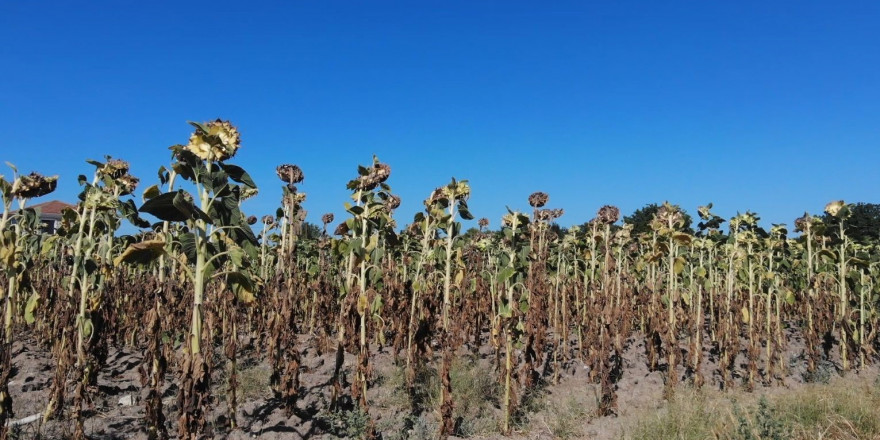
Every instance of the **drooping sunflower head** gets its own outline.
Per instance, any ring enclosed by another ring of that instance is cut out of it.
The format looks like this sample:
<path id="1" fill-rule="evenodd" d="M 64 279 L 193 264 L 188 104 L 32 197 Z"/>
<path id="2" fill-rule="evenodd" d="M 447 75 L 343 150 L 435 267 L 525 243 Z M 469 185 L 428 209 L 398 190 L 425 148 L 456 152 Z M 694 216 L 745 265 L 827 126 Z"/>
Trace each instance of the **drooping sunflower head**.
<path id="1" fill-rule="evenodd" d="M 100 177 L 108 177 L 112 179 L 117 179 L 127 174 L 130 168 L 129 162 L 119 159 L 113 159 L 108 157 L 108 161 L 98 168 L 97 172 Z"/>
<path id="2" fill-rule="evenodd" d="M 536 220 L 549 223 L 556 219 L 560 217 L 564 214 L 564 209 L 542 209 L 537 211 L 537 215 Z"/>
<path id="3" fill-rule="evenodd" d="M 346 222 L 342 222 L 335 228 L 334 235 L 340 236 L 344 236 L 348 234 L 349 230 L 349 228 Z"/>
<path id="4" fill-rule="evenodd" d="M 58 176 L 46 177 L 34 172 L 27 175 L 19 176 L 14 182 L 12 186 L 11 192 L 14 197 L 25 199 L 36 198 L 51 193 L 56 189 L 57 185 Z"/>
<path id="5" fill-rule="evenodd" d="M 847 206 L 843 200 L 836 200 L 838 201 L 833 201 L 827 204 L 825 208 L 825 212 L 833 217 L 839 217 L 845 214 L 846 210 L 844 208 Z"/>
<path id="6" fill-rule="evenodd" d="M 618 221 L 620 217 L 620 211 L 617 207 L 610 205 L 606 205 L 601 207 L 598 211 L 597 215 L 597 219 L 600 223 L 609 225 L 614 223 Z"/>
<path id="7" fill-rule="evenodd" d="M 243 201 L 247 200 L 256 196 L 259 192 L 258 188 L 253 188 L 246 186 L 242 185 L 240 190 L 240 194 L 239 199 Z"/>
<path id="8" fill-rule="evenodd" d="M 118 184 L 121 191 L 120 195 L 125 195 L 132 194 L 135 190 L 139 182 L 139 179 L 129 174 L 125 174 L 116 178 L 117 185 Z"/>
<path id="9" fill-rule="evenodd" d="M 289 164 L 283 164 L 276 167 L 276 172 L 279 178 L 284 182 L 290 184 L 296 184 L 302 182 L 304 179 L 304 175 L 301 169 L 297 165 Z"/>
<path id="10" fill-rule="evenodd" d="M 356 189 L 364 191 L 370 191 L 374 189 L 389 178 L 391 170 L 389 165 L 387 164 L 376 161 L 370 169 L 369 167 L 367 174 L 359 176 L 354 182 Z"/>
<path id="11" fill-rule="evenodd" d="M 385 205 L 388 211 L 392 211 L 396 209 L 400 206 L 401 202 L 401 198 L 399 196 L 393 195 L 389 195 L 385 202 Z"/>
<path id="12" fill-rule="evenodd" d="M 809 230 L 811 226 L 811 218 L 809 214 L 805 212 L 804 215 L 794 220 L 795 227 L 795 231 L 800 232 L 805 232 Z"/>
<path id="13" fill-rule="evenodd" d="M 334 220 L 334 214 L 332 213 L 327 213 L 322 216 L 322 222 L 325 226 L 326 225 L 333 222 Z"/>
<path id="14" fill-rule="evenodd" d="M 549 195 L 543 192 L 535 192 L 530 195 L 528 199 L 530 205 L 534 208 L 540 208 L 544 206 L 549 200 Z"/>
<path id="15" fill-rule="evenodd" d="M 185 149 L 201 159 L 211 161 L 223 161 L 233 157 L 236 153 L 240 146 L 240 133 L 229 121 L 217 120 L 201 124 L 192 123 L 197 128 L 192 134 Z"/>

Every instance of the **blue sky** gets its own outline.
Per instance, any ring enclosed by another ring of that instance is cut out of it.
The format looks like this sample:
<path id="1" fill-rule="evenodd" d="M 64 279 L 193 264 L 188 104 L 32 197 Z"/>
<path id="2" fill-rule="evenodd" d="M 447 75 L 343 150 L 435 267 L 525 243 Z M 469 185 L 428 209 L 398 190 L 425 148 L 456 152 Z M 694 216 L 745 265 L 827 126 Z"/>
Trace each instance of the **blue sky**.
<path id="1" fill-rule="evenodd" d="M 563 226 L 588 221 L 602 204 L 615 204 L 626 214 L 650 202 L 671 200 L 695 215 L 697 206 L 712 201 L 724 218 L 749 209 L 757 212 L 766 224 L 792 221 L 805 210 L 819 214 L 830 199 L 880 203 L 880 2 L 743 1 L 739 2 L 513 2 L 509 1 L 343 2 L 67 2 L 8 0 L 0 4 L 0 156 L 23 170 L 62 176 L 55 199 L 73 200 L 78 191 L 76 176 L 93 172 L 85 160 L 108 154 L 131 161 L 143 188 L 157 182 L 156 168 L 169 162 L 168 145 L 186 142 L 190 129 L 187 120 L 229 119 L 242 130 L 242 147 L 234 161 L 248 170 L 261 188 L 260 196 L 244 205 L 250 215 L 273 213 L 282 193 L 273 169 L 280 163 L 296 163 L 304 170 L 309 220 L 317 224 L 324 211 L 342 218 L 348 180 L 375 154 L 392 166 L 391 186 L 403 199 L 397 222 L 407 224 L 433 188 L 455 178 L 471 180 L 471 212 L 497 226 L 506 205 L 526 211 L 528 194 L 539 190 L 551 194 L 549 207 L 566 209 Z"/>

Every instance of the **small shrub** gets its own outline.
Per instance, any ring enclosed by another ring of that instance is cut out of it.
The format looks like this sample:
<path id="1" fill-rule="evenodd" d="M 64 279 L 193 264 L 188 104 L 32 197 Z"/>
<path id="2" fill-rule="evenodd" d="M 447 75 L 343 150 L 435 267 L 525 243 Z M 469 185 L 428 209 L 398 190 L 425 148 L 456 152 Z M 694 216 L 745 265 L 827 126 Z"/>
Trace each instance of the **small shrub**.
<path id="1" fill-rule="evenodd" d="M 326 411 L 318 414 L 316 418 L 317 420 L 329 434 L 342 438 L 359 438 L 363 437 L 367 430 L 370 419 L 368 415 L 359 408 L 350 410 L 334 411 Z"/>

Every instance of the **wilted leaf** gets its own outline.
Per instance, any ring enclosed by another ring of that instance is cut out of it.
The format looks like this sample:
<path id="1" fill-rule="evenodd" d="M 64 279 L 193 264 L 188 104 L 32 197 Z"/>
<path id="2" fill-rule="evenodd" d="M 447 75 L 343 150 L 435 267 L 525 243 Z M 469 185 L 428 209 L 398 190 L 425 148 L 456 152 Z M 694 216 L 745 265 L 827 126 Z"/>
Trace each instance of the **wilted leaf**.
<path id="1" fill-rule="evenodd" d="M 165 254 L 165 240 L 149 240 L 142 242 L 133 244 L 127 247 L 123 253 L 114 259 L 114 265 L 118 266 L 122 263 L 135 264 L 147 264 Z"/>
<path id="2" fill-rule="evenodd" d="M 27 324 L 32 324 L 35 322 L 35 318 L 34 313 L 40 301 L 40 296 L 35 290 L 28 300 L 25 308 L 24 317 Z"/>
<path id="3" fill-rule="evenodd" d="M 161 192 L 158 185 L 152 185 L 144 190 L 143 193 L 143 199 L 144 201 L 152 199 L 160 195 L 162 193 Z"/>
<path id="4" fill-rule="evenodd" d="M 240 272 L 231 272 L 226 275 L 226 280 L 235 295 L 237 300 L 245 304 L 249 304 L 255 301 L 256 299 L 254 292 L 254 286 L 252 280 L 246 275 Z"/>

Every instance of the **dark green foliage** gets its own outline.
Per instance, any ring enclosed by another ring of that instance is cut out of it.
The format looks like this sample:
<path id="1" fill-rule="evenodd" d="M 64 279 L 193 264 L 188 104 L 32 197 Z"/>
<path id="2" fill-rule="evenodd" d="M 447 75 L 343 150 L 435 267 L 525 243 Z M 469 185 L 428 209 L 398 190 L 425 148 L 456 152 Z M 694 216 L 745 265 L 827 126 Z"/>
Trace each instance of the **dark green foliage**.
<path id="1" fill-rule="evenodd" d="M 651 203 L 635 211 L 630 216 L 624 216 L 623 221 L 625 223 L 633 225 L 633 235 L 652 232 L 650 224 L 660 207 L 657 203 Z M 694 221 L 685 209 L 680 209 L 684 218 L 684 222 L 686 226 L 685 231 L 689 233 L 693 233 L 692 225 Z"/>
<path id="2" fill-rule="evenodd" d="M 846 236 L 855 242 L 864 243 L 876 242 L 880 241 L 880 204 L 859 202 L 854 204 L 849 205 L 851 215 L 844 220 L 844 225 Z M 827 234 L 836 240 L 838 235 L 840 219 L 825 213 L 822 217 L 823 222 L 828 225 Z"/>

